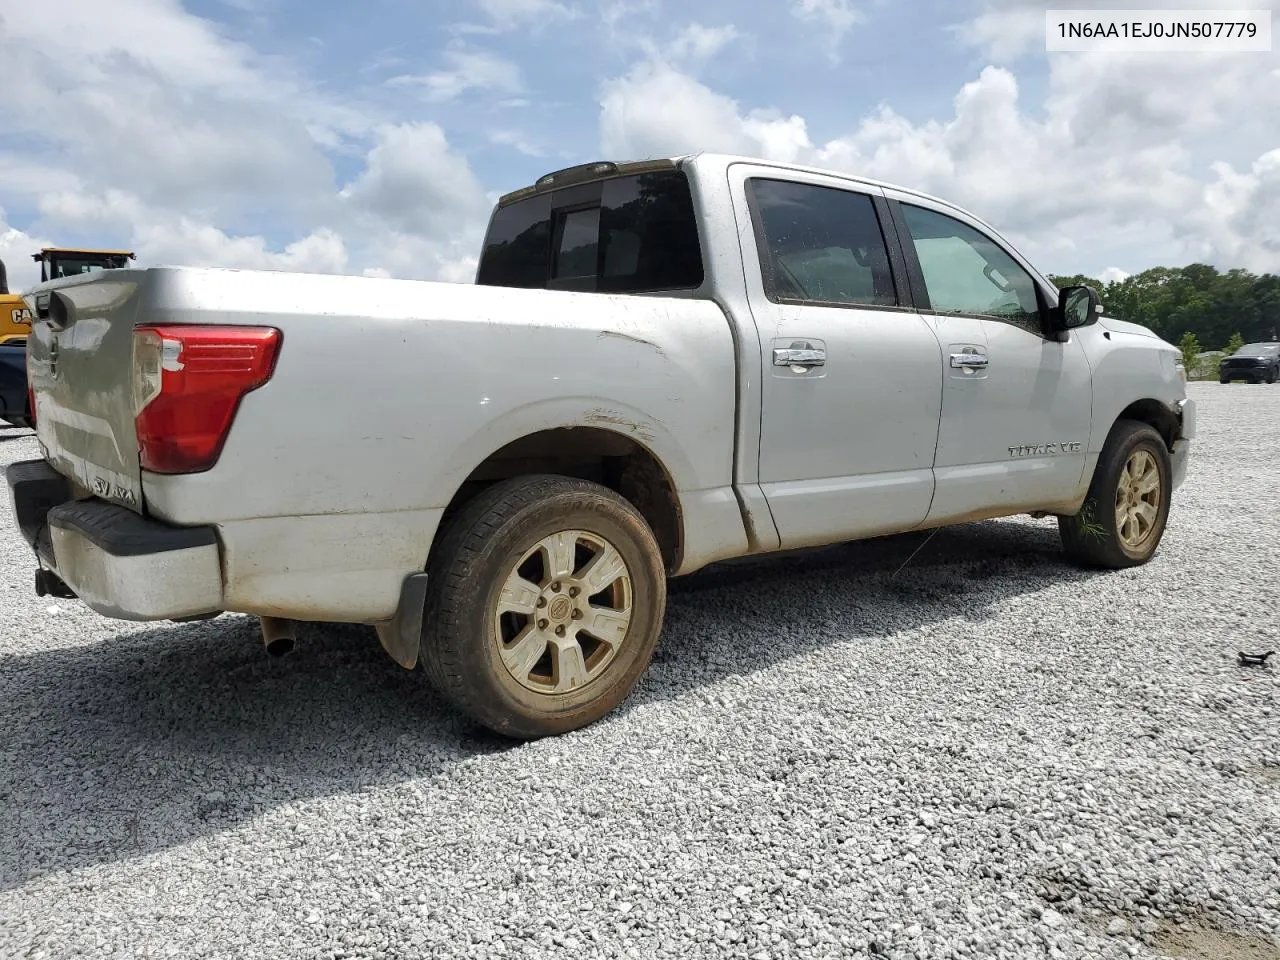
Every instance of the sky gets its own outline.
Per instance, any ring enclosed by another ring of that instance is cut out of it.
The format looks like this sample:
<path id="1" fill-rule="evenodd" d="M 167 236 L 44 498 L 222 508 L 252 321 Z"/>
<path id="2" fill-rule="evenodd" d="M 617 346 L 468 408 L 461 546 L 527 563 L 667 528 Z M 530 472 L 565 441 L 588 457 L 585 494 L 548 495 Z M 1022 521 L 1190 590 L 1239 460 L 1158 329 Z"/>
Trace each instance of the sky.
<path id="1" fill-rule="evenodd" d="M 1047 273 L 1084 273 L 1108 280 L 1155 266 L 1200 262 L 1280 273 L 1280 39 L 1271 53 L 1045 53 L 1045 8 L 1158 7 L 1144 1 L 1054 3 L 1025 0 L 369 0 L 357 5 L 328 0 L 0 0 L 0 251 L 15 289 L 36 282 L 30 254 L 47 243 L 127 247 L 145 264 L 228 266 L 472 282 L 483 231 L 495 198 L 554 169 L 596 159 L 635 159 L 712 150 L 798 162 L 867 175 L 946 197 L 987 220 Z M 1278 9 L 1280 0 L 1194 0 L 1188 7 Z"/>

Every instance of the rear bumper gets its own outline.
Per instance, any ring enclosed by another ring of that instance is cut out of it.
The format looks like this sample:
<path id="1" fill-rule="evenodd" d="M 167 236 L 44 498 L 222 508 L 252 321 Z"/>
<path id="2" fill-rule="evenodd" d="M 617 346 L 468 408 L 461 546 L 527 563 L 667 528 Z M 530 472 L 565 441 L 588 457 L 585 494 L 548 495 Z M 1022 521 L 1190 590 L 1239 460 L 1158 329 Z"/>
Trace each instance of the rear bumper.
<path id="1" fill-rule="evenodd" d="M 222 578 L 218 540 L 213 527 L 175 527 L 142 517 L 124 508 L 95 499 L 74 500 L 68 482 L 44 460 L 13 463 L 6 470 L 14 514 L 24 539 L 34 548 L 45 567 L 52 569 L 80 600 L 100 614 L 119 619 L 141 621 L 184 618 L 219 612 L 222 608 Z"/>

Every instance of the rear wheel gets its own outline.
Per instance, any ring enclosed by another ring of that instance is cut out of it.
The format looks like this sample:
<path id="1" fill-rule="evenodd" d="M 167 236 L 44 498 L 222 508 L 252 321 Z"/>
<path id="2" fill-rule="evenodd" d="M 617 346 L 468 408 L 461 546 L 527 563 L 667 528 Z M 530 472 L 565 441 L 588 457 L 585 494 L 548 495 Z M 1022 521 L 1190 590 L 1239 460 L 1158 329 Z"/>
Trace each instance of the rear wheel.
<path id="1" fill-rule="evenodd" d="M 481 493 L 452 520 L 429 567 L 429 584 L 421 651 L 425 670 L 433 686 L 454 706 L 496 732 L 518 739 L 532 739 L 585 727 L 610 712 L 627 697 L 650 662 L 658 641 L 666 603 L 666 577 L 658 544 L 642 516 L 624 498 L 595 483 L 554 476 L 534 476 L 505 481 Z"/>
<path id="2" fill-rule="evenodd" d="M 1274 384 L 1277 380 L 1277 369 L 1273 368 L 1268 373 L 1265 381 L 1269 384 Z"/>
<path id="3" fill-rule="evenodd" d="M 1163 439 L 1149 424 L 1125 420 L 1117 424 L 1102 453 L 1081 512 L 1075 516 L 1058 518 L 1061 538 L 1066 552 L 1073 560 L 1091 566 L 1116 569 L 1144 564 L 1155 552 L 1166 528 L 1171 496 L 1171 462 Z"/>

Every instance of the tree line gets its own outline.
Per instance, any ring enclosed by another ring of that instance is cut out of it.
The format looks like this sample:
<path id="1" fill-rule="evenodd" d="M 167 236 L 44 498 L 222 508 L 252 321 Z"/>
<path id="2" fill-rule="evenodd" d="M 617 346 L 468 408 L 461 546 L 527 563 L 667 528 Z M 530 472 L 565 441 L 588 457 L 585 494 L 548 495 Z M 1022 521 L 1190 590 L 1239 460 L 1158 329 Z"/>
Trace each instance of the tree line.
<path id="1" fill-rule="evenodd" d="M 1166 341 L 1180 345 L 1187 360 L 1207 351 L 1231 352 L 1245 342 L 1280 341 L 1280 276 L 1268 273 L 1259 275 L 1240 268 L 1222 272 L 1211 266 L 1197 263 L 1182 267 L 1156 267 L 1109 284 L 1085 275 L 1049 277 L 1058 287 L 1086 283 L 1098 291 L 1108 316 L 1149 327 Z M 1189 373 L 1196 365 L 1188 362 Z"/>

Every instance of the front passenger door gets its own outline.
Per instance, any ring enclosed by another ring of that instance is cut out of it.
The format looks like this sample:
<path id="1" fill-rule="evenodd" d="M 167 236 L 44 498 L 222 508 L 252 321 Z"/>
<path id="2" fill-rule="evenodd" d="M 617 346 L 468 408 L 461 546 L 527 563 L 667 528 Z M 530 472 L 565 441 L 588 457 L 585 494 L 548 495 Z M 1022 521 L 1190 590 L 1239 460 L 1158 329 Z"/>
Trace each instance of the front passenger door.
<path id="1" fill-rule="evenodd" d="M 935 466 L 937 489 L 929 515 L 930 524 L 997 512 L 1013 513 L 1070 504 L 1081 491 L 1092 416 L 1091 370 L 1076 334 L 1062 343 L 1046 335 L 1047 298 L 1031 274 L 1007 248 L 958 211 L 919 197 L 901 196 L 896 218 L 911 269 L 923 283 L 926 303 L 917 302 L 940 338 L 944 358 L 943 400 Z"/>

